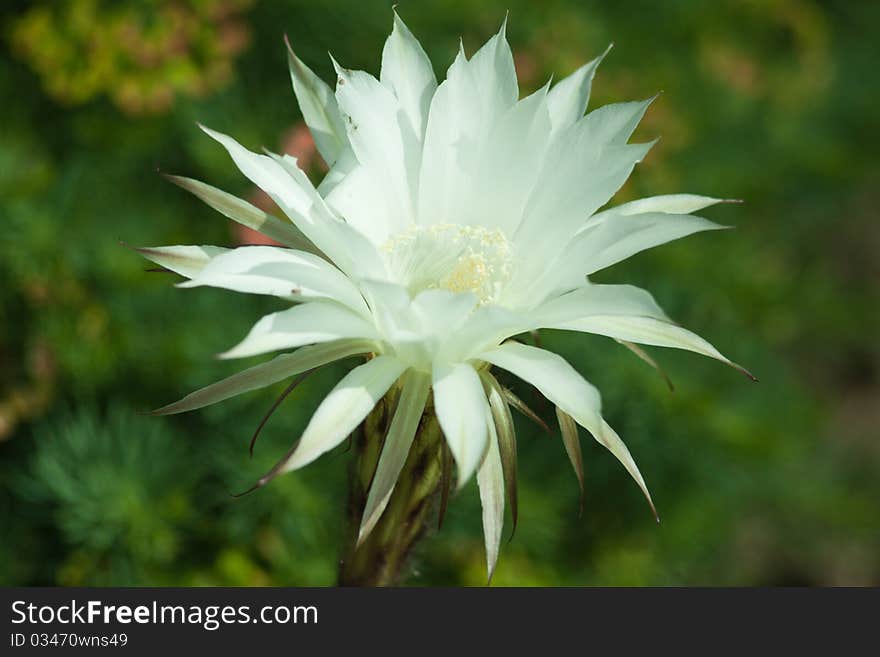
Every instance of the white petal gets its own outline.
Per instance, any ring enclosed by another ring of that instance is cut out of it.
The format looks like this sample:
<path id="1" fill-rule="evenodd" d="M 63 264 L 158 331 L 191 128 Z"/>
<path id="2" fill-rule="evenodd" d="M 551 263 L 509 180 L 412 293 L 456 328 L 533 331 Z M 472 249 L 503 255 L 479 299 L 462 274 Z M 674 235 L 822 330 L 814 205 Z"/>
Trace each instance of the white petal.
<path id="1" fill-rule="evenodd" d="M 568 322 L 556 327 L 565 330 L 573 330 L 603 335 L 621 340 L 656 346 L 675 348 L 691 351 L 716 359 L 740 371 L 750 378 L 757 379 L 741 366 L 731 361 L 707 341 L 695 333 L 674 324 L 648 317 L 618 316 L 594 316 Z"/>
<path id="2" fill-rule="evenodd" d="M 729 228 L 698 216 L 685 214 L 654 213 L 623 215 L 606 215 L 599 221 L 588 220 L 585 229 L 577 233 L 560 258 L 547 269 L 530 289 L 535 298 L 543 298 L 549 293 L 567 290 L 583 284 L 586 276 L 617 263 L 645 250 L 700 232 Z"/>
<path id="3" fill-rule="evenodd" d="M 580 409 L 578 414 L 582 416 L 589 413 L 598 414 L 601 406 L 600 396 L 597 390 L 582 377 L 560 356 L 552 352 L 515 342 L 508 342 L 482 354 L 477 357 L 512 373 L 535 386 L 546 397 L 570 415 L 576 417 L 575 409 Z"/>
<path id="4" fill-rule="evenodd" d="M 413 300 L 405 287 L 392 283 L 372 281 L 361 281 L 361 287 L 368 301 L 378 328 L 385 339 L 394 345 L 395 351 L 400 358 L 411 364 L 428 369 L 435 358 L 444 359 L 449 352 L 446 348 L 452 336 L 467 340 L 467 336 L 462 336 L 462 325 L 467 322 L 477 303 L 476 297 L 469 293 L 455 293 L 440 289 L 423 290 Z M 454 359 L 446 362 L 460 362 Z"/>
<path id="5" fill-rule="evenodd" d="M 564 257 L 575 259 L 580 263 L 583 275 L 587 275 L 617 263 L 647 249 L 700 232 L 728 228 L 701 217 L 687 214 L 648 213 L 613 217 L 599 223 L 579 234 Z"/>
<path id="6" fill-rule="evenodd" d="M 282 354 L 269 361 L 244 370 L 229 377 L 193 392 L 178 401 L 153 411 L 152 414 L 163 415 L 180 413 L 204 407 L 246 392 L 261 388 L 343 358 L 372 351 L 376 348 L 373 342 L 360 340 L 342 340 L 337 342 L 304 347 L 291 354 Z"/>
<path id="7" fill-rule="evenodd" d="M 600 415 L 600 401 L 598 392 L 560 356 L 544 350 L 509 341 L 494 350 L 481 354 L 480 358 L 512 373 L 535 386 L 548 399 L 590 432 L 596 440 L 614 454 L 637 483 L 653 508 L 653 504 L 643 478 L 627 448 L 619 437 Z"/>
<path id="8" fill-rule="evenodd" d="M 592 80 L 599 65 L 612 47 L 610 44 L 604 53 L 581 67 L 570 75 L 554 85 L 551 89 L 548 96 L 548 103 L 551 121 L 554 132 L 571 125 L 583 117 L 590 98 Z"/>
<path id="9" fill-rule="evenodd" d="M 256 154 L 246 149 L 230 137 L 202 126 L 206 133 L 223 145 L 244 175 L 268 194 L 307 237 L 340 268 L 351 275 L 369 275 L 380 278 L 384 273 L 384 266 L 374 246 L 360 233 L 335 217 L 302 171 L 295 165 L 295 158 Z"/>
<path id="10" fill-rule="evenodd" d="M 486 116 L 491 117 L 497 116 L 515 103 L 519 96 L 518 82 L 512 52 L 506 37 L 506 17 L 500 30 L 475 53 L 467 65 L 472 72 L 479 96 L 485 109 Z"/>
<path id="11" fill-rule="evenodd" d="M 347 374 L 322 402 L 312 417 L 303 434 L 298 445 L 289 458 L 280 468 L 280 472 L 286 472 L 303 467 L 342 442 L 365 418 L 405 370 L 405 366 L 393 356 L 381 355 L 356 368 Z"/>
<path id="12" fill-rule="evenodd" d="M 631 285 L 605 284 L 583 284 L 579 288 L 545 303 L 535 309 L 532 313 L 542 328 L 592 316 L 646 316 L 665 321 L 671 322 L 649 292 Z"/>
<path id="13" fill-rule="evenodd" d="M 346 127 L 353 150 L 360 164 L 365 167 L 374 185 L 384 196 L 388 235 L 403 229 L 413 223 L 414 209 L 413 200 L 416 194 L 421 153 L 420 143 L 408 125 L 398 100 L 391 91 L 372 76 L 364 72 L 344 69 L 334 62 L 339 78 L 336 90 L 337 99 L 346 121 Z"/>
<path id="14" fill-rule="evenodd" d="M 308 235 L 309 224 L 314 222 L 309 217 L 312 200 L 308 191 L 294 180 L 280 163 L 268 155 L 256 154 L 246 149 L 233 138 L 200 125 L 204 132 L 217 141 L 226 149 L 237 166 L 246 177 L 272 197 L 286 213 L 292 214 L 291 219 Z"/>
<path id="15" fill-rule="evenodd" d="M 335 188 L 338 185 L 358 166 L 358 161 L 350 145 L 347 145 L 339 155 L 336 161 L 325 176 L 317 188 L 317 192 L 326 199 Z M 338 215 L 343 217 L 347 222 L 348 218 L 345 213 L 337 212 Z"/>
<path id="16" fill-rule="evenodd" d="M 378 339 L 374 326 L 363 318 L 341 305 L 332 302 L 314 301 L 265 316 L 257 322 L 243 341 L 228 351 L 220 354 L 221 358 L 241 358 L 279 350 L 293 348 L 308 344 L 327 342 L 344 338 Z"/>
<path id="17" fill-rule="evenodd" d="M 430 365 L 431 353 L 421 331 L 421 325 L 412 312 L 411 299 L 408 291 L 405 287 L 392 283 L 367 280 L 361 282 L 361 287 L 373 314 L 375 324 L 383 338 L 394 345 L 395 353 L 405 362 L 422 366 Z"/>
<path id="18" fill-rule="evenodd" d="M 384 262 L 378 252 L 375 244 L 371 243 L 367 236 L 352 225 L 345 221 L 340 221 L 297 163 L 296 158 L 288 154 L 278 155 L 267 151 L 270 157 L 281 165 L 296 184 L 307 192 L 311 204 L 310 209 L 316 228 L 321 231 L 322 237 L 333 244 L 334 263 L 342 269 L 355 277 L 382 277 L 385 273 Z"/>
<path id="19" fill-rule="evenodd" d="M 350 279 L 323 259 L 305 252 L 266 246 L 251 246 L 238 248 L 212 258 L 199 273 L 181 287 L 212 286 L 241 292 L 272 295 L 297 300 L 323 298 L 337 301 L 367 316 L 368 310 L 362 297 Z"/>
<path id="20" fill-rule="evenodd" d="M 432 97 L 437 87 L 436 79 L 431 62 L 420 44 L 395 11 L 392 34 L 388 38 L 383 49 L 380 81 L 394 92 L 409 122 L 412 132 L 420 142 L 423 138 Z"/>
<path id="21" fill-rule="evenodd" d="M 487 564 L 488 579 L 491 580 L 497 562 L 504 521 L 504 502 L 505 498 L 503 469 L 495 426 L 493 419 L 489 412 L 487 419 L 489 443 L 485 457 L 477 473 L 477 479 L 482 509 L 482 519 L 484 534 Z"/>
<path id="22" fill-rule="evenodd" d="M 212 246 L 179 245 L 181 246 L 149 247 L 137 247 L 136 250 L 147 259 L 163 267 L 188 278 L 196 276 L 212 258 L 228 252 L 226 248 Z"/>
<path id="23" fill-rule="evenodd" d="M 427 289 L 418 293 L 412 303 L 412 311 L 420 323 L 425 333 L 447 339 L 451 333 L 455 332 L 477 306 L 478 300 L 473 293 L 457 293 L 442 289 Z"/>
<path id="24" fill-rule="evenodd" d="M 418 210 L 417 216 L 419 223 L 427 225 L 446 223 L 455 223 L 457 218 L 468 205 L 470 199 L 464 193 L 470 188 L 471 174 L 477 153 L 477 141 L 484 137 L 483 113 L 472 71 L 468 68 L 464 53 L 461 49 L 448 71 L 446 80 L 440 84 L 432 99 L 424 141 L 419 183 Z"/>
<path id="25" fill-rule="evenodd" d="M 632 101 L 608 104 L 591 111 L 583 120 L 583 128 L 588 134 L 590 140 L 600 145 L 622 145 L 626 143 L 650 105 L 658 96 L 654 97 L 640 101 Z"/>
<path id="26" fill-rule="evenodd" d="M 542 327 L 593 333 L 628 342 L 688 350 L 716 359 L 737 369 L 750 378 L 755 379 L 747 370 L 729 360 L 708 342 L 699 336 L 673 323 L 666 315 L 647 291 L 629 285 L 588 285 L 547 303 L 534 311 L 535 322 Z"/>
<path id="27" fill-rule="evenodd" d="M 526 202 L 537 180 L 550 134 L 550 119 L 547 107 L 547 88 L 542 88 L 506 110 L 489 130 L 476 162 L 466 197 L 471 199 L 459 219 L 460 223 L 500 228 L 508 236 L 512 235 L 521 220 Z"/>
<path id="28" fill-rule="evenodd" d="M 624 215 L 633 215 L 647 213 L 689 214 L 720 203 L 733 203 L 738 201 L 688 194 L 671 194 L 644 198 L 619 205 L 594 215 L 585 227 L 606 217 Z"/>
<path id="29" fill-rule="evenodd" d="M 360 527 L 358 542 L 363 541 L 376 525 L 385 509 L 391 496 L 400 473 L 405 463 L 418 428 L 430 388 L 430 375 L 410 369 L 401 380 L 402 392 L 384 443 L 376 471 L 371 484 Z"/>
<path id="30" fill-rule="evenodd" d="M 487 401 L 478 374 L 469 364 L 437 364 L 433 370 L 434 403 L 440 425 L 458 468 L 458 488 L 462 487 L 474 473 L 484 456 L 487 444 Z"/>
<path id="31" fill-rule="evenodd" d="M 344 125 L 333 90 L 324 82 L 294 54 L 288 42 L 288 60 L 293 89 L 298 101 L 302 115 L 311 132 L 318 150 L 328 166 L 332 166 L 348 144 Z"/>
<path id="32" fill-rule="evenodd" d="M 382 186 L 377 185 L 374 177 L 368 167 L 356 164 L 347 174 L 334 185 L 326 197 L 327 204 L 349 224 L 365 236 L 375 245 L 381 247 L 388 239 L 399 228 L 395 222 L 390 221 L 386 193 Z"/>
<path id="33" fill-rule="evenodd" d="M 530 314 L 513 312 L 495 305 L 478 306 L 455 331 L 449 334 L 446 340 L 442 342 L 436 356 L 437 362 L 462 362 L 473 358 L 483 351 L 495 346 L 508 337 L 534 328 L 534 321 Z"/>
<path id="34" fill-rule="evenodd" d="M 503 25 L 499 33 L 494 36 L 468 61 L 462 48 L 447 73 L 447 78 L 438 88 L 432 100 L 425 134 L 419 186 L 418 220 L 420 224 L 463 223 L 462 218 L 480 197 L 473 193 L 479 159 L 491 130 L 506 111 L 517 102 L 518 88 L 513 59 Z"/>
<path id="35" fill-rule="evenodd" d="M 508 287 L 508 294 L 515 295 L 506 301 L 515 307 L 523 300 L 534 300 L 540 296 L 535 291 L 543 271 L 558 260 L 579 228 L 592 213 L 607 202 L 626 180 L 634 167 L 646 154 L 653 144 L 610 145 L 596 153 L 589 155 L 594 146 L 587 140 L 589 136 L 578 123 L 570 129 L 561 132 L 545 157 L 543 170 L 527 203 L 523 220 L 514 237 L 516 247 L 522 255 L 522 260 Z"/>
<path id="36" fill-rule="evenodd" d="M 259 232 L 287 246 L 313 253 L 320 253 L 311 241 L 294 225 L 288 221 L 283 221 L 265 212 L 244 200 L 205 183 L 185 177 L 168 175 L 168 179 L 196 196 L 211 207 L 230 219 Z"/>
<path id="37" fill-rule="evenodd" d="M 589 217 L 612 197 L 628 178 L 635 164 L 642 160 L 654 143 L 626 145 L 627 139 L 651 101 L 606 106 L 595 110 L 569 127 L 557 132 L 548 149 L 541 172 L 526 205 L 523 219 L 514 236 L 517 246 L 529 255 L 525 266 L 520 267 L 510 288 L 526 298 L 534 298 L 533 284 L 547 262 L 555 262 L 571 238 Z M 517 299 L 509 299 L 508 303 L 516 303 Z"/>

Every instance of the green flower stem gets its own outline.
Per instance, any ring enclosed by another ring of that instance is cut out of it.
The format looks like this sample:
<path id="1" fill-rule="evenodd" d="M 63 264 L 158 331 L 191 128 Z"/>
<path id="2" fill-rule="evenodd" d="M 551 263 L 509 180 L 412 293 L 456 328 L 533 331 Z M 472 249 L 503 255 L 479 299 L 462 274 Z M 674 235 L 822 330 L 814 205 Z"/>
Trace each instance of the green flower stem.
<path id="1" fill-rule="evenodd" d="M 385 511 L 369 536 L 357 547 L 357 537 L 370 483 L 375 472 L 387 429 L 393 414 L 394 400 L 385 397 L 377 406 L 354 436 L 356 455 L 352 473 L 349 506 L 349 534 L 343 559 L 340 565 L 339 582 L 340 586 L 390 586 L 401 583 L 414 548 L 420 539 L 425 536 L 442 480 L 442 436 L 433 408 L 429 403 L 422 417 L 407 459 Z"/>

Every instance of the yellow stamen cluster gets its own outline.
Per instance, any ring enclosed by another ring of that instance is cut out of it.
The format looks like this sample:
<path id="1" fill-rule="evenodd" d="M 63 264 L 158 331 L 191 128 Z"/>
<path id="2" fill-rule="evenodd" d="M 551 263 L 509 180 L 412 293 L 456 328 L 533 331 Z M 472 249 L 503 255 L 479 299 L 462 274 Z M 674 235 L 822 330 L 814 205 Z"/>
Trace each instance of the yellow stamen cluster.
<path id="1" fill-rule="evenodd" d="M 416 226 L 389 239 L 382 247 L 393 270 L 403 279 L 413 292 L 435 288 L 445 289 L 455 292 L 470 292 L 476 294 L 481 304 L 492 301 L 510 277 L 511 247 L 504 234 L 498 229 L 452 224 L 437 224 L 424 227 Z"/>

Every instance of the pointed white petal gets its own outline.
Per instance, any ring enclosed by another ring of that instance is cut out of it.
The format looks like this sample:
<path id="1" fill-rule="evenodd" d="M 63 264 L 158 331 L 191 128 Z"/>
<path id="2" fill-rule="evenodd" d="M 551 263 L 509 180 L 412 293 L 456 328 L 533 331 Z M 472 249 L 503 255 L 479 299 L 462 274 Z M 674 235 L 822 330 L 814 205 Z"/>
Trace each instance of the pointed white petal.
<path id="1" fill-rule="evenodd" d="M 653 504 L 643 478 L 627 448 L 619 437 L 600 415 L 600 398 L 597 390 L 584 379 L 561 357 L 551 352 L 513 342 L 507 342 L 494 350 L 481 354 L 480 358 L 512 373 L 535 386 L 547 398 L 590 432 L 596 440 L 614 454 L 637 483 L 653 508 Z"/>
<path id="2" fill-rule="evenodd" d="M 582 285 L 588 275 L 613 265 L 645 250 L 704 231 L 725 229 L 729 228 L 698 216 L 685 214 L 656 213 L 628 215 L 604 215 L 599 221 L 589 220 L 584 228 L 578 232 L 566 248 L 562 256 L 548 268 L 534 283 L 531 292 L 536 298 L 543 298 L 549 293 L 562 291 Z"/>
<path id="3" fill-rule="evenodd" d="M 401 379 L 402 392 L 390 426 L 370 489 L 366 503 L 359 532 L 358 542 L 363 541 L 373 529 L 384 511 L 392 494 L 399 475 L 406 461 L 422 416 L 430 387 L 430 376 L 424 373 L 409 369 Z"/>
<path id="4" fill-rule="evenodd" d="M 504 518 L 504 477 L 495 425 L 491 415 L 487 413 L 488 440 L 489 444 L 482 464 L 477 473 L 477 479 L 482 509 L 482 520 L 484 533 L 488 576 L 489 581 L 493 576 L 498 557 Z"/>
<path id="5" fill-rule="evenodd" d="M 383 49 L 380 81 L 394 92 L 414 134 L 420 142 L 423 138 L 431 101 L 437 86 L 436 78 L 430 60 L 422 47 L 395 11 L 392 34 L 388 38 Z"/>
<path id="6" fill-rule="evenodd" d="M 318 150 L 328 166 L 332 166 L 348 144 L 342 117 L 334 94 L 330 87 L 324 82 L 294 54 L 288 42 L 288 60 L 293 89 L 298 101 L 302 115 L 311 132 Z"/>
<path id="7" fill-rule="evenodd" d="M 611 145 L 589 155 L 594 146 L 587 140 L 589 136 L 577 123 L 569 130 L 562 131 L 550 148 L 544 161 L 544 168 L 528 200 L 523 219 L 514 237 L 516 248 L 526 255 L 508 287 L 509 293 L 519 296 L 508 300 L 513 306 L 523 299 L 533 301 L 542 296 L 537 286 L 547 283 L 541 276 L 549 264 L 556 263 L 579 228 L 592 213 L 607 202 L 627 179 L 636 163 L 642 160 L 653 144 Z"/>
<path id="8" fill-rule="evenodd" d="M 244 370 L 222 380 L 193 392 L 178 401 L 155 410 L 151 414 L 162 415 L 175 414 L 197 409 L 219 402 L 240 394 L 264 387 L 340 359 L 373 351 L 377 348 L 373 342 L 361 340 L 341 340 L 336 342 L 305 347 L 291 354 L 282 354 L 269 361 Z"/>
<path id="9" fill-rule="evenodd" d="M 244 200 L 205 183 L 185 177 L 167 175 L 169 180 L 196 196 L 208 205 L 230 219 L 259 232 L 287 246 L 312 253 L 320 253 L 311 241 L 294 225 L 288 221 L 283 221 L 263 211 Z"/>
<path id="10" fill-rule="evenodd" d="M 626 259 L 644 250 L 700 232 L 729 228 L 698 216 L 687 214 L 647 213 L 646 214 L 624 215 L 609 218 L 596 224 L 579 234 L 569 248 L 564 258 L 578 262 L 581 275 L 588 275 Z"/>
<path id="11" fill-rule="evenodd" d="M 555 84 L 551 89 L 548 96 L 548 104 L 553 130 L 555 132 L 571 125 L 583 117 L 590 98 L 592 81 L 599 65 L 610 50 L 612 46 L 610 45 L 603 54 L 584 65 L 567 77 Z"/>
<path id="12" fill-rule="evenodd" d="M 178 245 L 180 246 L 150 247 L 135 247 L 137 251 L 145 258 L 163 267 L 188 278 L 196 277 L 212 258 L 228 252 L 226 248 L 211 246 Z"/>
<path id="13" fill-rule="evenodd" d="M 462 213 L 462 209 L 467 207 L 470 199 L 464 195 L 469 186 L 477 152 L 477 145 L 485 133 L 483 123 L 483 113 L 472 72 L 468 67 L 464 53 L 461 49 L 448 71 L 446 80 L 440 84 L 432 99 L 425 135 L 419 182 L 418 211 L 417 216 L 419 223 L 426 225 L 447 223 Z"/>
<path id="14" fill-rule="evenodd" d="M 291 219 L 308 235 L 307 229 L 310 223 L 309 212 L 312 201 L 308 190 L 297 184 L 281 164 L 268 155 L 256 154 L 245 148 L 231 137 L 208 128 L 204 126 L 200 126 L 204 132 L 221 144 L 227 151 L 237 166 L 246 177 L 272 197 L 286 213 L 292 213 Z"/>
<path id="15" fill-rule="evenodd" d="M 541 305 L 532 312 L 542 328 L 592 316 L 646 316 L 672 323 L 649 292 L 636 286 L 615 284 L 583 284 L 581 287 Z"/>
<path id="16" fill-rule="evenodd" d="M 242 342 L 219 356 L 225 359 L 246 357 L 284 349 L 290 349 L 304 345 L 331 341 L 344 338 L 378 339 L 374 326 L 362 317 L 341 305 L 332 302 L 314 301 L 265 316 L 257 322 Z"/>
<path id="17" fill-rule="evenodd" d="M 556 262 L 575 233 L 596 210 L 609 201 L 630 175 L 634 166 L 643 159 L 654 143 L 630 144 L 625 143 L 650 101 L 605 106 L 595 110 L 569 127 L 558 131 L 553 138 L 543 162 L 543 167 L 526 205 L 523 219 L 514 236 L 517 247 L 530 255 L 525 265 L 519 268 L 510 289 L 523 298 L 536 298 L 535 282 L 548 263 Z M 519 299 L 511 298 L 508 303 L 518 304 Z"/>
<path id="18" fill-rule="evenodd" d="M 650 213 L 689 214 L 720 203 L 733 203 L 738 201 L 688 194 L 671 194 L 644 198 L 619 205 L 608 209 L 593 216 L 585 227 L 606 217 L 624 215 L 632 215 Z"/>
<path id="19" fill-rule="evenodd" d="M 598 429 L 598 434 L 595 430 L 589 429 L 597 441 L 609 450 L 625 468 L 632 478 L 636 481 L 647 501 L 658 523 L 659 517 L 648 488 L 628 448 L 613 428 L 601 418 L 601 425 Z"/>
<path id="20" fill-rule="evenodd" d="M 360 233 L 335 217 L 302 171 L 295 165 L 295 158 L 256 154 L 246 149 L 231 137 L 201 126 L 206 133 L 223 145 L 244 175 L 268 194 L 307 237 L 338 266 L 348 274 L 381 277 L 384 273 L 384 266 L 374 246 Z"/>
<path id="21" fill-rule="evenodd" d="M 632 101 L 609 104 L 598 108 L 589 113 L 583 120 L 583 128 L 589 135 L 590 140 L 603 145 L 622 145 L 626 143 L 649 107 L 657 96 L 640 101 Z"/>
<path id="22" fill-rule="evenodd" d="M 393 356 L 381 355 L 354 369 L 344 377 L 322 402 L 308 424 L 296 448 L 286 462 L 279 468 L 279 472 L 288 472 L 305 466 L 343 441 L 366 417 L 376 404 L 407 368 Z"/>
<path id="23" fill-rule="evenodd" d="M 458 487 L 461 488 L 470 478 L 480 463 L 485 453 L 487 442 L 487 402 L 478 374 L 469 364 L 437 364 L 433 370 L 433 380 L 434 402 L 438 420 L 458 468 Z"/>
<path id="24" fill-rule="evenodd" d="M 601 406 L 600 396 L 597 390 L 574 370 L 562 357 L 552 352 L 515 342 L 507 342 L 491 350 L 480 354 L 479 358 L 510 372 L 534 386 L 552 402 L 577 419 L 576 415 L 598 414 Z M 571 412 L 575 409 L 581 409 L 579 413 Z"/>
<path id="25" fill-rule="evenodd" d="M 552 328 L 593 333 L 628 342 L 689 350 L 724 362 L 754 379 L 748 371 L 728 359 L 703 338 L 673 323 L 666 315 L 647 291 L 628 285 L 588 285 L 546 303 L 534 311 L 535 322 L 543 328 Z"/>
<path id="26" fill-rule="evenodd" d="M 181 287 L 212 286 L 241 292 L 272 295 L 295 300 L 304 300 L 320 298 L 334 300 L 364 315 L 368 315 L 368 309 L 362 297 L 350 279 L 323 259 L 305 252 L 266 246 L 248 246 L 228 251 L 211 259 L 191 281 L 181 284 Z"/>
<path id="27" fill-rule="evenodd" d="M 501 29 L 476 52 L 467 64 L 472 73 L 481 101 L 488 117 L 497 116 L 516 102 L 519 96 L 518 82 L 512 52 L 506 37 L 506 17 Z"/>
<path id="28" fill-rule="evenodd" d="M 417 218 L 420 224 L 458 223 L 475 201 L 486 196 L 475 195 L 474 181 L 478 179 L 476 171 L 489 134 L 504 113 L 517 102 L 518 87 L 512 54 L 502 25 L 501 31 L 494 36 L 468 61 L 462 48 L 447 73 L 447 78 L 437 89 L 432 100 L 425 137 L 420 175 Z"/>
<path id="29" fill-rule="evenodd" d="M 542 88 L 506 110 L 490 128 L 475 165 L 466 197 L 472 199 L 459 218 L 460 223 L 500 228 L 507 236 L 512 235 L 521 220 L 526 202 L 538 177 L 550 134 L 550 119 L 547 107 L 547 88 Z"/>
<path id="30" fill-rule="evenodd" d="M 622 316 L 594 316 L 568 322 L 556 327 L 565 330 L 573 330 L 603 335 L 617 339 L 648 345 L 681 349 L 691 351 L 720 361 L 738 370 L 755 381 L 757 379 L 741 366 L 731 361 L 707 341 L 695 333 L 669 322 L 648 317 Z"/>
<path id="31" fill-rule="evenodd" d="M 421 152 L 420 142 L 407 123 L 398 100 L 390 89 L 365 72 L 346 70 L 334 62 L 339 77 L 335 93 L 345 120 L 349 139 L 358 161 L 367 171 L 374 185 L 383 192 L 388 235 L 403 229 L 413 223 L 415 194 L 417 189 Z"/>

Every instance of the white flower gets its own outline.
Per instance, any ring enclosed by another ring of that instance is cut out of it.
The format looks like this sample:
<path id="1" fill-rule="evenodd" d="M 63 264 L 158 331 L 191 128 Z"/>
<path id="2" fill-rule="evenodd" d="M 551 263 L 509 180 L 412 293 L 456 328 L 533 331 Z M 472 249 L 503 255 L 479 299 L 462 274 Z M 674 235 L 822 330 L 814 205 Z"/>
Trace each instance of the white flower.
<path id="1" fill-rule="evenodd" d="M 191 394 L 157 413 L 176 413 L 199 408 L 359 353 L 374 356 L 348 373 L 320 404 L 296 447 L 262 480 L 306 465 L 344 441 L 397 381 L 403 389 L 364 514 L 362 537 L 371 530 L 387 503 L 431 392 L 437 417 L 457 466 L 459 487 L 476 472 L 483 504 L 489 571 L 495 566 L 504 512 L 504 488 L 512 434 L 507 403 L 516 403 L 488 372 L 492 365 L 531 383 L 558 408 L 567 449 L 578 467 L 577 422 L 618 458 L 650 501 L 647 487 L 627 447 L 601 416 L 599 392 L 558 355 L 509 338 L 544 327 L 610 336 L 650 360 L 634 343 L 691 350 L 732 364 L 709 343 L 669 320 L 648 292 L 628 285 L 590 284 L 588 275 L 658 244 L 722 226 L 690 214 L 722 201 L 695 195 L 654 196 L 601 211 L 653 145 L 627 141 L 652 100 L 607 105 L 584 115 L 599 57 L 559 82 L 520 99 L 512 55 L 503 28 L 468 60 L 462 48 L 439 86 L 425 51 L 397 15 L 383 51 L 380 78 L 334 64 L 338 75 L 335 93 L 290 51 L 290 72 L 303 115 L 330 170 L 316 189 L 290 156 L 251 152 L 226 135 L 203 128 L 226 149 L 243 174 L 270 195 L 288 218 L 281 220 L 215 188 L 190 179 L 173 179 L 228 217 L 259 231 L 289 247 L 254 246 L 237 248 L 178 246 L 141 249 L 145 257 L 188 278 L 180 287 L 209 286 L 280 297 L 294 303 L 291 308 L 262 317 L 244 339 L 222 356 L 232 358 L 293 350 Z"/>

